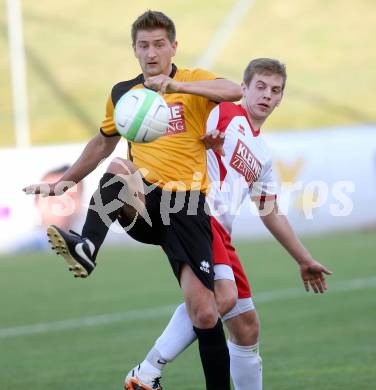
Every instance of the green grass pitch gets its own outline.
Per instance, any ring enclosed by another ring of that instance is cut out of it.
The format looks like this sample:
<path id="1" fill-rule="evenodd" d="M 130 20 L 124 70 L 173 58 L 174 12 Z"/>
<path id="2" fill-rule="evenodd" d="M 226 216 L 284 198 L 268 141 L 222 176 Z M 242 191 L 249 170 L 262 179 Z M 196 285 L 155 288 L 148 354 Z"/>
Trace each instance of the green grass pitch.
<path id="1" fill-rule="evenodd" d="M 143 358 L 148 349 L 167 323 L 171 309 L 181 301 L 181 293 L 165 259 L 159 248 L 146 247 L 106 248 L 101 253 L 98 267 L 88 280 L 75 280 L 65 268 L 63 261 L 54 254 L 32 254 L 0 257 L 0 389 L 5 390 L 102 390 L 121 389 L 123 375 Z M 262 324 L 261 345 L 264 373 L 264 389 L 269 390 L 366 390 L 375 388 L 376 372 L 376 312 L 375 308 L 376 272 L 374 257 L 376 250 L 375 231 L 324 236 L 306 239 L 305 243 L 317 259 L 328 265 L 335 273 L 329 280 L 330 289 L 327 294 L 320 296 L 304 293 L 296 267 L 285 252 L 272 241 L 239 243 L 237 247 L 251 280 L 256 303 Z M 166 368 L 163 380 L 166 389 L 181 390 L 200 390 L 204 388 L 197 347 L 193 345 L 180 357 Z"/>

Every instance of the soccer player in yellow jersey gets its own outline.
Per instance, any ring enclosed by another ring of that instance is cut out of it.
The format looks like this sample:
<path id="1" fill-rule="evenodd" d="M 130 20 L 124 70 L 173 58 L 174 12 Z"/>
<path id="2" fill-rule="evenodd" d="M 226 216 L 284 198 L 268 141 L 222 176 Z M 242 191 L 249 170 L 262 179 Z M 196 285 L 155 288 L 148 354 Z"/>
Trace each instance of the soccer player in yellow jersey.
<path id="1" fill-rule="evenodd" d="M 208 183 L 205 146 L 201 140 L 209 112 L 217 102 L 239 100 L 241 96 L 240 86 L 202 69 L 179 69 L 172 63 L 177 47 L 175 27 L 171 19 L 161 12 L 147 11 L 132 24 L 132 42 L 134 51 L 143 73 L 131 80 L 119 83 L 113 87 L 106 108 L 106 115 L 98 135 L 91 139 L 78 159 L 58 182 L 50 184 L 48 189 L 38 184 L 24 188 L 26 193 L 43 193 L 47 195 L 59 195 L 78 182 L 95 169 L 99 162 L 110 155 L 120 138 L 115 128 L 113 117 L 114 106 L 122 94 L 133 88 L 150 88 L 160 92 L 171 108 L 171 126 L 167 134 L 150 144 L 130 144 L 129 159 L 116 159 L 111 162 L 92 198 L 85 223 L 81 234 L 65 232 L 56 226 L 49 226 L 48 231 L 54 249 L 66 260 L 75 276 L 86 278 L 94 268 L 97 254 L 112 222 L 118 220 L 131 236 L 142 242 L 160 245 L 165 252 L 182 289 L 188 312 L 198 339 L 200 354 L 206 381 L 206 388 L 210 390 L 230 390 L 229 355 L 221 322 L 219 318 L 214 296 L 214 279 L 212 259 L 212 235 L 209 216 L 205 211 L 205 193 Z M 143 384 L 132 381 L 126 385 L 130 390 L 144 389 L 148 390 L 161 388 L 157 377 L 151 384 Z"/>

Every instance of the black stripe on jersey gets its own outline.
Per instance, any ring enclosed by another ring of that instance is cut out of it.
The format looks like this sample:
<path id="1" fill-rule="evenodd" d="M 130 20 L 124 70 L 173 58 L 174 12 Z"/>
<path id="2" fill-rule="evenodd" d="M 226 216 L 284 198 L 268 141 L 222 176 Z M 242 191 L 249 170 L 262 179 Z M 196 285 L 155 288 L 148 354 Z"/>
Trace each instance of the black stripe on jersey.
<path id="1" fill-rule="evenodd" d="M 136 78 L 127 81 L 123 81 L 118 83 L 112 88 L 111 97 L 113 104 L 114 108 L 118 101 L 123 95 L 134 87 L 138 85 L 143 84 L 145 80 L 143 74 L 139 74 Z M 176 64 L 172 64 L 172 69 L 170 75 L 168 76 L 172 78 L 176 75 L 177 69 Z"/>
<path id="2" fill-rule="evenodd" d="M 177 68 L 175 64 L 172 64 L 172 68 L 171 72 L 169 76 L 170 78 L 174 78 L 177 71 Z"/>
<path id="3" fill-rule="evenodd" d="M 139 74 L 136 78 L 126 81 L 119 82 L 119 83 L 114 86 L 111 93 L 111 97 L 113 104 L 114 108 L 118 101 L 123 95 L 134 87 L 138 85 L 143 84 L 145 80 L 143 74 Z M 177 68 L 175 64 L 172 64 L 172 69 L 170 74 L 169 77 L 173 78 L 177 72 Z"/>
<path id="4" fill-rule="evenodd" d="M 111 97 L 114 108 L 118 101 L 123 95 L 134 87 L 136 86 L 144 83 L 144 78 L 142 74 L 140 74 L 135 78 L 131 80 L 119 82 L 112 88 Z"/>

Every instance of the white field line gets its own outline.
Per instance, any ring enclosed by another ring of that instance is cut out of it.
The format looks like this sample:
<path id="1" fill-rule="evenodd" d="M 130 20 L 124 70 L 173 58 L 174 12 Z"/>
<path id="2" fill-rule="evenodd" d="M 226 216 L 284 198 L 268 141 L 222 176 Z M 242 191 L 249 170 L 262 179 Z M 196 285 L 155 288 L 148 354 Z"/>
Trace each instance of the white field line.
<path id="1" fill-rule="evenodd" d="M 224 48 L 234 30 L 238 27 L 242 20 L 247 14 L 249 8 L 253 5 L 255 0 L 238 0 L 220 27 L 214 35 L 201 57 L 199 58 L 193 66 L 196 67 L 207 68 L 211 68 L 215 60 Z"/>
<path id="2" fill-rule="evenodd" d="M 328 282 L 329 288 L 325 294 L 338 293 L 342 292 L 358 290 L 376 287 L 376 276 L 365 278 L 346 280 L 348 281 L 341 281 L 330 283 L 330 279 Z M 281 300 L 285 300 L 285 299 L 302 297 L 308 294 L 303 288 L 292 288 L 288 289 L 265 292 L 255 295 L 254 299 L 255 303 L 261 302 L 265 302 Z M 311 291 L 309 294 L 314 295 Z"/>
<path id="3" fill-rule="evenodd" d="M 109 314 L 58 321 L 41 323 L 7 328 L 0 328 L 0 338 L 5 338 L 53 332 L 85 327 L 98 326 L 109 324 L 131 322 L 141 320 L 146 320 L 170 316 L 178 304 L 172 305 L 146 309 L 137 309 L 126 312 Z M 331 283 L 327 294 L 338 293 L 371 288 L 376 288 L 376 276 L 368 278 L 356 279 Z M 307 293 L 301 288 L 290 288 L 292 289 L 277 290 L 269 292 L 262 292 L 253 297 L 256 303 L 272 302 L 287 299 L 304 297 Z"/>

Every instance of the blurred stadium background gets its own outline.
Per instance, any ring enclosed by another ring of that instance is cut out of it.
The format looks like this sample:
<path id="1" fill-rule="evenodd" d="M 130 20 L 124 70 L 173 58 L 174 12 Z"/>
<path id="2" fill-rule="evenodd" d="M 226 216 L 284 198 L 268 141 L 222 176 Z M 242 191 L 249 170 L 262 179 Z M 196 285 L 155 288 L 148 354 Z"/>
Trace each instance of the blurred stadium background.
<path id="1" fill-rule="evenodd" d="M 329 280 L 331 290 L 324 296 L 308 296 L 302 290 L 295 266 L 285 253 L 270 239 L 254 216 L 244 209 L 238 219 L 239 251 L 251 280 L 262 325 L 262 349 L 266 390 L 328 389 L 333 390 L 374 389 L 376 377 L 376 315 L 375 305 L 376 271 L 374 260 L 376 223 L 376 53 L 373 40 L 376 35 L 376 4 L 374 0 L 294 0 L 140 1 L 136 2 L 72 0 L 61 2 L 25 0 L 21 2 L 25 51 L 31 147 L 17 149 L 12 104 L 10 56 L 8 41 L 7 4 L 13 1 L 0 0 L 0 231 L 0 389 L 116 389 L 121 387 L 122 374 L 139 361 L 163 328 L 181 296 L 164 257 L 158 249 L 135 246 L 114 231 L 111 243 L 125 242 L 123 246 L 108 245 L 102 254 L 99 269 L 86 281 L 72 280 L 62 264 L 47 252 L 30 250 L 29 244 L 40 231 L 42 221 L 33 200 L 20 192 L 23 186 L 39 181 L 46 171 L 74 161 L 86 140 L 98 131 L 108 93 L 114 83 L 139 73 L 138 64 L 133 56 L 129 32 L 132 21 L 147 8 L 162 10 L 176 21 L 179 48 L 175 63 L 182 67 L 204 66 L 238 82 L 249 59 L 262 56 L 278 58 L 287 64 L 288 80 L 283 104 L 267 123 L 264 131 L 275 153 L 276 173 L 281 182 L 302 183 L 302 187 L 281 197 L 291 220 L 316 258 L 329 266 L 336 273 Z M 167 368 L 164 382 L 167 389 L 201 390 L 203 381 L 197 351 L 194 346 Z M 99 173 L 85 180 L 83 207 L 95 185 Z M 81 224 L 83 214 L 79 212 L 75 224 Z M 67 207 L 45 203 L 44 208 Z"/>

